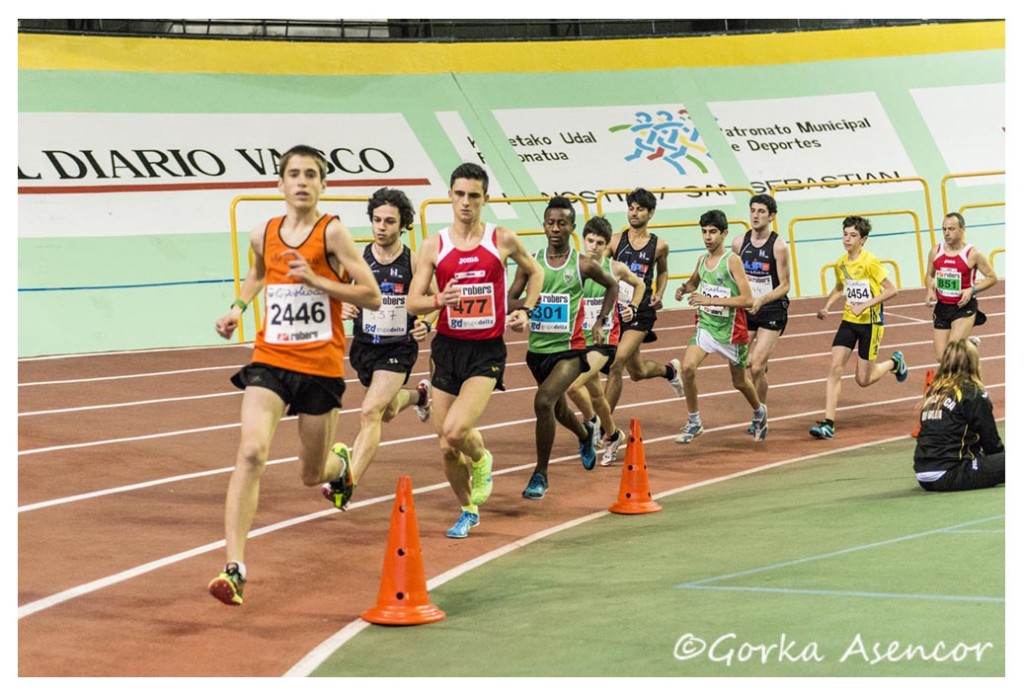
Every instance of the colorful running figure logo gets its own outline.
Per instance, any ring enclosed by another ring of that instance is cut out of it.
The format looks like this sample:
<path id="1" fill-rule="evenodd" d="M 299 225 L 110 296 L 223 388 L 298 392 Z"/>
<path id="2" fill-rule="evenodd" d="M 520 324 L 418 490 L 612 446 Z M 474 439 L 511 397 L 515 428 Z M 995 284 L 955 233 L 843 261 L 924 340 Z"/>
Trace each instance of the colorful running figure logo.
<path id="1" fill-rule="evenodd" d="M 617 125 L 609 128 L 610 133 L 628 129 L 635 134 L 633 152 L 625 157 L 625 161 L 632 161 L 644 156 L 649 161 L 659 159 L 668 163 L 681 175 L 687 175 L 685 161 L 688 161 L 702 173 L 708 173 L 708 168 L 698 157 L 712 158 L 707 149 L 701 144 L 698 130 L 690 119 L 686 109 L 680 109 L 675 113 L 665 110 L 659 110 L 653 113 L 642 111 L 636 113 L 636 123 Z"/>

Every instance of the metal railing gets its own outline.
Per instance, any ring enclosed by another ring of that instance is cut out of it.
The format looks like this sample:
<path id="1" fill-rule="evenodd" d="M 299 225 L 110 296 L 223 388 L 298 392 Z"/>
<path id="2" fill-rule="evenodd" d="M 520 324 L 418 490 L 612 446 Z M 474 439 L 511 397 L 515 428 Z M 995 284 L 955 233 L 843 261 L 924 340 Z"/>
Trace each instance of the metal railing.
<path id="1" fill-rule="evenodd" d="M 809 19 L 758 18 L 750 19 L 373 19 L 169 19 L 18 19 L 18 32 L 29 33 L 184 38 L 203 38 L 245 40 L 413 42 L 577 40 L 674 37 L 811 31 L 985 21 L 997 21 L 980 19 L 910 19 L 888 18 L 845 19 L 839 18 Z"/>
<path id="2" fill-rule="evenodd" d="M 239 294 L 242 281 L 238 242 L 237 213 L 237 207 L 240 203 L 258 201 L 284 201 L 284 197 L 277 195 L 242 195 L 234 198 L 231 202 L 229 211 L 235 298 Z M 370 197 L 363 196 L 320 196 L 319 201 L 361 202 L 366 204 Z M 257 332 L 261 323 L 260 301 L 260 295 L 256 295 L 251 302 L 253 309 L 253 318 Z M 240 321 L 238 325 L 238 343 L 245 343 L 245 330 L 244 321 Z M 368 243 L 374 241 L 372 237 L 354 237 L 355 242 Z M 248 253 L 249 268 L 254 262 L 254 255 L 250 247 Z M 410 247 L 415 250 L 415 235 L 410 233 Z"/>

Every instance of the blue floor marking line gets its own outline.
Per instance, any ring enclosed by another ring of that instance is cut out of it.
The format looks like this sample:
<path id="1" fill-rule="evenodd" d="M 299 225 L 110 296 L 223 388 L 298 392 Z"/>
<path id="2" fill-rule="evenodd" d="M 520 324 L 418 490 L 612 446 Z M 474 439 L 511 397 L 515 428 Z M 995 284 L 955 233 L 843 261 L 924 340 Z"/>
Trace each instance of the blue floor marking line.
<path id="1" fill-rule="evenodd" d="M 849 597 L 895 599 L 954 602 L 974 602 L 1005 603 L 1005 598 L 999 597 L 914 594 L 877 592 L 780 588 L 729 586 L 705 586 L 693 584 L 689 585 L 677 586 L 677 589 L 742 592 L 749 592 L 802 595 L 838 596 Z"/>
<path id="2" fill-rule="evenodd" d="M 180 281 L 172 281 L 156 283 L 148 283 L 102 286 L 81 286 L 51 287 L 19 288 L 18 292 L 45 292 L 78 291 L 115 290 L 166 287 L 188 285 L 222 284 L 235 282 L 233 278 L 223 279 Z"/>
<path id="3" fill-rule="evenodd" d="M 962 528 L 1006 518 L 1003 514 L 946 527 L 849 548 L 817 555 L 723 575 L 703 579 L 677 585 L 676 589 L 692 589 L 696 586 L 739 577 L 754 575 L 762 572 L 784 568 L 815 561 L 823 560 L 861 551 L 957 530 Z"/>

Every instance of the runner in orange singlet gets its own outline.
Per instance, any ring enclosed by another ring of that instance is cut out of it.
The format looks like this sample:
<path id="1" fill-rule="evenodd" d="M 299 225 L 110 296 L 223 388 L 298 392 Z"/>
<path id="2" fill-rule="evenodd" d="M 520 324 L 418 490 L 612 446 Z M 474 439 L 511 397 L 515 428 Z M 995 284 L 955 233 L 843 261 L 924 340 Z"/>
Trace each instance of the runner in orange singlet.
<path id="1" fill-rule="evenodd" d="M 342 301 L 371 310 L 381 307 L 381 292 L 370 269 L 337 216 L 322 215 L 316 207 L 325 187 L 327 163 L 317 149 L 298 145 L 281 156 L 279 189 L 285 198 L 286 214 L 253 229 L 249 237 L 255 259 L 229 312 L 215 322 L 218 335 L 230 339 L 246 307 L 263 289 L 265 316 L 256 339 L 252 361 L 231 378 L 233 383 L 244 391 L 241 409 L 241 438 L 227 493 L 225 513 L 226 567 L 208 586 L 209 593 L 227 605 L 241 605 L 247 573 L 244 558 L 245 543 L 257 508 L 260 479 L 276 427 L 283 415 L 298 415 L 299 466 L 303 483 L 311 488 L 332 480 L 350 480 L 344 444 L 331 448 L 344 386 L 343 361 L 345 343 L 341 315 Z M 345 275 L 354 283 L 342 282 Z"/>

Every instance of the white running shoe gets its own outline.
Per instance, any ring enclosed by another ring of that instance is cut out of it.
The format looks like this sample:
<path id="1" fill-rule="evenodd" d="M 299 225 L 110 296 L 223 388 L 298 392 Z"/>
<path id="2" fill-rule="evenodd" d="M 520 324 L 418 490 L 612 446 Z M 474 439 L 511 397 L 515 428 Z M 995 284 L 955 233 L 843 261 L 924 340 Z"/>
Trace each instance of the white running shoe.
<path id="1" fill-rule="evenodd" d="M 672 359 L 670 363 L 674 369 L 675 375 L 673 379 L 669 380 L 669 383 L 675 392 L 677 397 L 682 398 L 685 396 L 681 374 L 681 362 L 677 359 Z"/>
<path id="2" fill-rule="evenodd" d="M 616 461 L 618 449 L 625 444 L 627 435 L 620 429 L 617 432 L 617 436 L 615 440 L 604 439 L 604 452 L 602 456 L 600 464 L 605 467 L 609 466 Z"/>
<path id="3" fill-rule="evenodd" d="M 601 450 L 603 446 L 603 442 L 601 436 L 601 429 L 599 423 L 598 417 L 595 415 L 589 422 L 593 429 L 592 438 L 592 442 L 595 452 Z"/>
<path id="4" fill-rule="evenodd" d="M 431 415 L 432 399 L 432 387 L 429 379 L 423 379 L 418 383 L 416 391 L 421 395 L 421 400 L 425 400 L 425 405 L 421 407 L 417 405 L 414 407 L 418 417 L 421 422 L 425 422 L 429 421 Z M 423 394 L 426 395 L 424 399 Z"/>
<path id="5" fill-rule="evenodd" d="M 688 421 L 684 427 L 682 434 L 675 438 L 675 443 L 688 444 L 696 437 L 703 433 L 704 430 L 701 422 Z"/>

